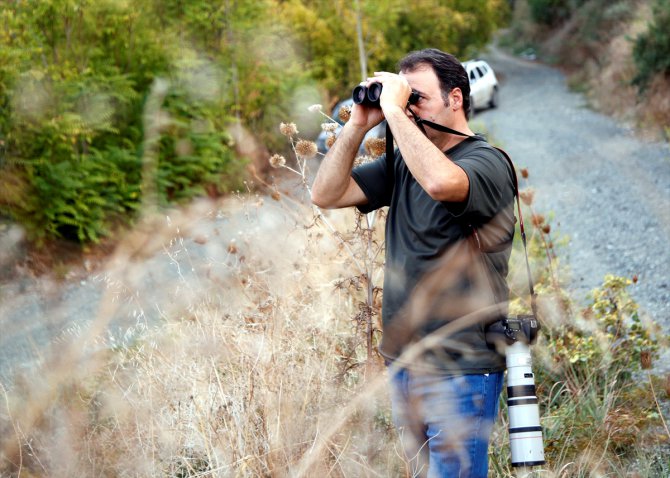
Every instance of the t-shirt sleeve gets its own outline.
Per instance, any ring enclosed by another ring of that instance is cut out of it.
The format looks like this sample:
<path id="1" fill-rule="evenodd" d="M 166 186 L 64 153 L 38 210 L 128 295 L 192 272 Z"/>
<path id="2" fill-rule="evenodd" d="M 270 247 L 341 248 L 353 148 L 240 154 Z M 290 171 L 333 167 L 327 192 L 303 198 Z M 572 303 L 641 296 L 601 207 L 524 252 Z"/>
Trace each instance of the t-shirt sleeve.
<path id="1" fill-rule="evenodd" d="M 513 201 L 513 183 L 511 169 L 505 158 L 496 150 L 491 147 L 479 147 L 455 163 L 464 170 L 469 180 L 469 191 L 467 201 L 460 203 L 446 203 L 449 209 L 455 216 L 468 215 L 484 218 L 494 217 L 499 211 Z"/>
<path id="2" fill-rule="evenodd" d="M 375 160 L 356 167 L 352 171 L 351 175 L 364 193 L 368 200 L 368 204 L 357 206 L 362 213 L 367 213 L 373 211 L 382 207 L 390 205 L 392 191 L 392 187 L 389 182 L 386 159 L 386 154 Z"/>

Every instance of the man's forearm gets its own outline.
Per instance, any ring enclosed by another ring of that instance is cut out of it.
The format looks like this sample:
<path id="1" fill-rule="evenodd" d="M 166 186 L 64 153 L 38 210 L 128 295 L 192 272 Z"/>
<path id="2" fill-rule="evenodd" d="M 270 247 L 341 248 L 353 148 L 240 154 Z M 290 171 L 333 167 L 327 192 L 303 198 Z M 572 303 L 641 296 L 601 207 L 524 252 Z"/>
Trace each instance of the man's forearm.
<path id="1" fill-rule="evenodd" d="M 387 119 L 406 165 L 414 177 L 428 194 L 434 199 L 444 201 L 461 201 L 467 198 L 469 183 L 464 171 L 447 158 L 442 151 L 426 137 L 408 117 L 402 109 L 386 112 Z"/>
<path id="2" fill-rule="evenodd" d="M 336 206 L 347 191 L 350 182 L 352 166 L 360 145 L 365 135 L 365 129 L 353 127 L 348 122 L 341 131 L 337 139 L 321 163 L 312 187 L 312 203 L 325 208 Z"/>

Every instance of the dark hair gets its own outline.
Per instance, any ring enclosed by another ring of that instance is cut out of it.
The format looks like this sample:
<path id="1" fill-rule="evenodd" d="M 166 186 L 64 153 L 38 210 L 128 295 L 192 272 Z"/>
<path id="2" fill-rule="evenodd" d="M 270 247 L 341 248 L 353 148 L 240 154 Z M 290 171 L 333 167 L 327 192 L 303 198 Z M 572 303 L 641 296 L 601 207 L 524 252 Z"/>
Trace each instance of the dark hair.
<path id="1" fill-rule="evenodd" d="M 463 95 L 463 108 L 467 120 L 470 110 L 470 87 L 468 75 L 465 69 L 459 60 L 454 56 L 434 48 L 430 48 L 411 52 L 399 61 L 398 66 L 400 71 L 413 71 L 422 65 L 428 65 L 432 67 L 437 76 L 439 81 L 443 99 L 446 106 L 448 103 L 448 96 L 452 89 L 458 87 L 461 91 Z"/>

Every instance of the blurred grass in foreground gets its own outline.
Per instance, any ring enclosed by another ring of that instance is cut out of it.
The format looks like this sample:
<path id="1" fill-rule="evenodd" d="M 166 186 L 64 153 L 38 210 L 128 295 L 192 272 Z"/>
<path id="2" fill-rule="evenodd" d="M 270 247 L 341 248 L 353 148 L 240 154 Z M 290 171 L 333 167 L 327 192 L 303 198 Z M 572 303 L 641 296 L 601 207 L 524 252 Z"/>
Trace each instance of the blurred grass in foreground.
<path id="1" fill-rule="evenodd" d="M 203 201 L 169 214 L 169 219 L 148 217 L 120 243 L 106 265 L 106 272 L 115 284 L 141 280 L 144 258 L 160 253 L 169 254 L 175 268 L 195 268 L 192 259 L 200 247 L 209 258 L 194 281 L 176 280 L 170 290 L 176 301 L 168 308 L 158 304 L 165 322 L 125 343 L 105 342 L 105 328 L 119 302 L 114 294 L 106 295 L 90 330 L 79 333 L 71 342 L 54 344 L 41 369 L 3 386 L 5 402 L 0 416 L 2 476 L 401 476 L 406 474 L 390 416 L 383 365 L 378 356 L 367 353 L 371 328 L 376 339 L 378 295 L 368 295 L 381 280 L 378 258 L 374 253 L 383 231 L 379 220 L 372 231 L 352 209 L 323 213 L 286 194 L 280 184 L 270 184 L 270 197 L 244 193 L 221 201 Z M 549 477 L 628 476 L 665 476 L 668 472 L 668 430 L 660 412 L 669 391 L 663 382 L 647 372 L 657 354 L 659 334 L 628 296 L 629 279 L 608 277 L 589 305 L 580 310 L 560 288 L 561 278 L 548 221 L 532 211 L 532 196 L 525 189 L 533 269 L 541 300 L 543 336 L 533 348 L 548 465 L 534 474 Z M 491 474 L 496 477 L 511 476 L 504 407 L 491 445 Z M 518 247 L 511 260 L 510 282 L 514 291 L 522 291 L 526 273 Z M 314 160 L 297 158 L 286 163 L 305 181 Z M 524 309 L 524 300 L 514 299 L 512 308 Z M 208 231 L 191 240 L 191 230 Z M 230 219 L 220 224 L 216 220 L 221 214 Z"/>

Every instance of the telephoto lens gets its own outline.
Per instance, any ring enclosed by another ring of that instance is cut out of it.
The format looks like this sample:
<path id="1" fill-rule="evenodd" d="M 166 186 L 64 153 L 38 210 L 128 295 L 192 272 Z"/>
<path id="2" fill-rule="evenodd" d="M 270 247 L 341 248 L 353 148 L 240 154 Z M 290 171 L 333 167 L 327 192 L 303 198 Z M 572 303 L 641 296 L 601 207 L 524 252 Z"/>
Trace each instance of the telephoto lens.
<path id="1" fill-rule="evenodd" d="M 521 339 L 506 347 L 507 383 L 510 446 L 513 467 L 530 467 L 545 464 L 542 430 L 540 423 L 539 407 L 531 365 L 531 357 L 529 345 Z"/>

